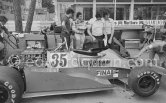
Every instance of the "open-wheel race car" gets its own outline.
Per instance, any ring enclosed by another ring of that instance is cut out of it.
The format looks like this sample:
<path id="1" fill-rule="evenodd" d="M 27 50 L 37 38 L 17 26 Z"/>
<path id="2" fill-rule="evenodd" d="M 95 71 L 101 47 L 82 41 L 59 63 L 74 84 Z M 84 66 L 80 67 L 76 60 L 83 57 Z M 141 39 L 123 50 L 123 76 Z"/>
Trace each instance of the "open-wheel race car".
<path id="1" fill-rule="evenodd" d="M 54 43 L 54 36 L 50 35 L 47 36 L 47 47 L 45 46 L 46 42 L 45 37 L 46 36 L 40 35 L 27 34 L 20 37 L 19 43 L 19 47 L 17 51 L 8 57 L 6 65 L 0 66 L 0 103 L 19 103 L 22 97 L 23 98 L 38 97 L 43 96 L 64 94 L 75 93 L 90 92 L 106 90 L 113 89 L 116 85 L 113 84 L 114 80 L 119 80 L 124 79 L 128 80 L 128 85 L 137 95 L 145 97 L 152 95 L 156 92 L 160 85 L 161 76 L 166 74 L 166 70 L 165 69 L 154 64 L 148 60 L 144 60 L 136 58 L 127 57 L 123 57 L 117 52 L 111 49 L 106 47 L 102 48 L 91 49 L 90 51 L 77 50 L 67 51 L 63 51 L 63 52 L 59 50 L 61 46 L 66 44 L 65 42 L 61 44 L 58 48 L 52 48 Z"/>

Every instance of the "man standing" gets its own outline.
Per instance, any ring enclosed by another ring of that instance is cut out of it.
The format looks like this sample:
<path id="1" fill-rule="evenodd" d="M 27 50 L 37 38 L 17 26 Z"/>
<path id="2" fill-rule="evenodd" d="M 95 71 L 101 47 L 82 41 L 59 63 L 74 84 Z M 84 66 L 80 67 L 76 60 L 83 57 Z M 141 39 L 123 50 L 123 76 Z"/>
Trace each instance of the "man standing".
<path id="1" fill-rule="evenodd" d="M 86 27 L 85 23 L 82 19 L 82 14 L 83 13 L 79 12 L 76 14 L 76 18 L 77 18 L 75 22 L 73 22 L 73 24 L 72 28 L 75 33 L 76 45 L 76 49 L 83 49 L 83 46 L 85 38 L 85 32 L 84 34 Z"/>
<path id="2" fill-rule="evenodd" d="M 100 48 L 104 47 L 104 41 L 103 40 L 105 36 L 104 35 L 104 24 L 102 20 L 101 21 L 101 16 L 98 12 L 96 15 L 96 18 L 91 19 L 89 23 L 90 23 L 90 26 L 88 27 L 88 31 L 87 31 L 90 36 L 92 37 L 93 41 L 95 41 L 96 40 L 98 44 L 99 49 Z"/>
<path id="3" fill-rule="evenodd" d="M 129 56 L 128 52 L 119 40 L 115 37 L 114 36 L 114 20 L 110 18 L 109 19 L 109 15 L 106 11 L 105 13 L 104 11 L 102 20 L 104 24 L 104 32 L 106 39 L 106 43 L 105 44 L 110 48 L 115 50 L 115 44 L 116 44 L 120 47 L 119 50 L 120 54 L 123 54 L 121 55 L 125 57 Z"/>
<path id="4" fill-rule="evenodd" d="M 111 44 L 112 40 L 114 33 L 114 20 L 111 18 L 109 18 L 109 15 L 106 11 L 105 13 L 104 11 L 102 20 L 104 23 L 104 33 L 106 37 L 105 37 L 107 41 L 107 44 L 109 39 Z"/>
<path id="5" fill-rule="evenodd" d="M 67 49 L 71 48 L 70 47 L 70 40 L 71 42 L 70 38 L 71 34 L 71 28 L 72 30 L 71 25 L 70 19 L 73 17 L 74 13 L 74 9 L 73 11 L 70 7 L 69 10 L 68 8 L 65 15 L 62 19 L 62 31 L 61 35 L 62 39 L 62 42 L 64 42 L 66 38 L 67 45 Z M 63 48 L 64 49 L 65 49 L 64 45 Z"/>

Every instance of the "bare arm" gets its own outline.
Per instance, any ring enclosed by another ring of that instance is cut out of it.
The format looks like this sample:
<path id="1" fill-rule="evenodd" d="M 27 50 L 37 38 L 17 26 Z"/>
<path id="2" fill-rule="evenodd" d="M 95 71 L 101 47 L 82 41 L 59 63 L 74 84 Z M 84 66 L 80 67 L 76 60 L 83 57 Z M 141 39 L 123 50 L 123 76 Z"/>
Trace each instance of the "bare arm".
<path id="1" fill-rule="evenodd" d="M 160 45 L 155 44 L 157 43 L 153 43 L 145 47 L 140 51 L 138 55 L 135 56 L 137 57 L 141 56 L 144 52 L 150 49 L 152 49 L 159 46 Z"/>
<path id="2" fill-rule="evenodd" d="M 111 38 L 113 38 L 114 34 L 114 28 L 115 24 L 114 26 L 114 20 L 112 21 L 111 32 Z"/>
<path id="3" fill-rule="evenodd" d="M 88 26 L 87 30 L 88 34 L 92 37 L 93 40 L 95 40 L 95 38 L 92 34 L 91 31 L 92 25 L 90 26 Z"/>
<path id="4" fill-rule="evenodd" d="M 114 33 L 114 21 L 112 19 L 112 22 L 111 26 L 112 24 L 111 29 L 111 36 L 108 42 L 110 43 L 108 44 L 111 44 L 113 39 Z M 115 39 L 115 41 L 116 41 L 116 40 Z M 119 43 L 118 42 L 118 44 L 119 44 Z"/>

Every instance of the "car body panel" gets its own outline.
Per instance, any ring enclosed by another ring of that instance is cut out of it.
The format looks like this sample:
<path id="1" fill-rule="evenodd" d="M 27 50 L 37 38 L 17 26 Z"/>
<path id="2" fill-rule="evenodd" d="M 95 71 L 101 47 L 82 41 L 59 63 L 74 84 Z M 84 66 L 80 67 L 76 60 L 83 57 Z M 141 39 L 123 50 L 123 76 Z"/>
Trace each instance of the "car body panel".
<path id="1" fill-rule="evenodd" d="M 67 75 L 63 73 L 55 72 L 39 72 L 25 71 L 26 83 L 26 93 L 42 92 L 55 91 L 73 90 L 88 89 L 93 89 L 101 87 L 112 87 L 111 83 L 108 80 L 103 84 L 91 79 L 78 77 L 74 77 Z M 93 78 L 96 79 L 98 78 Z"/>
<path id="2" fill-rule="evenodd" d="M 114 52 L 114 51 L 110 50 L 106 50 L 100 53 L 105 55 L 92 56 L 79 54 L 72 51 L 68 52 L 55 52 L 51 51 L 49 54 L 47 51 L 47 67 L 35 67 L 37 66 L 29 67 L 25 67 L 24 69 L 26 80 L 26 92 L 29 93 L 41 92 L 69 90 L 94 89 L 99 88 L 112 87 L 112 85 L 109 81 L 109 79 L 126 78 L 129 72 L 125 69 L 121 68 L 121 62 L 125 67 L 126 69 L 127 65 L 126 59 L 123 59 Z M 113 61 L 114 59 L 115 58 L 119 58 L 117 63 Z M 98 64 L 90 64 L 91 61 L 91 63 L 94 61 L 100 63 Z M 112 57 L 110 53 L 115 53 Z M 108 60 L 112 60 L 108 62 L 107 63 Z"/>
<path id="3" fill-rule="evenodd" d="M 59 95 L 68 94 L 83 93 L 87 93 L 92 92 L 103 91 L 110 90 L 113 88 L 110 86 L 111 87 L 107 86 L 109 87 L 104 87 L 92 88 L 80 89 L 66 90 L 61 90 L 53 91 L 43 92 L 39 92 L 27 93 L 23 94 L 22 98 L 26 98 L 39 97 L 46 96 Z"/>

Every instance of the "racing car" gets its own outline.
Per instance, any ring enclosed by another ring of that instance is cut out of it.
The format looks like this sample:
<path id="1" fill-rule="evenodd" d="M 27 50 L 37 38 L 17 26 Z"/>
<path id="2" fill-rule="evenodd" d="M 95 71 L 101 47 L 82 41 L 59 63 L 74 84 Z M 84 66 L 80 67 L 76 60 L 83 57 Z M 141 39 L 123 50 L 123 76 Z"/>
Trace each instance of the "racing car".
<path id="1" fill-rule="evenodd" d="M 0 103 L 19 103 L 21 100 L 21 98 L 27 98 L 44 96 L 65 94 L 78 93 L 100 91 L 113 89 L 116 85 L 112 82 L 115 80 L 119 80 L 124 79 L 128 80 L 128 85 L 133 91 L 136 94 L 143 97 L 147 97 L 153 95 L 158 89 L 160 85 L 160 81 L 162 76 L 166 74 L 166 70 L 163 68 L 156 65 L 149 60 L 145 60 L 137 58 L 131 57 L 123 57 L 117 52 L 108 47 L 102 48 L 98 48 L 92 49 L 88 51 L 78 50 L 72 50 L 62 51 L 60 50 L 61 46 L 66 44 L 66 42 L 62 43 L 58 48 L 52 48 L 54 43 L 52 43 L 51 39 L 52 37 L 48 35 L 49 40 L 46 47 L 45 39 L 43 35 L 37 35 L 22 35 L 20 40 L 19 49 L 17 53 L 10 55 L 7 61 L 9 65 L 4 65 L 0 66 Z"/>

